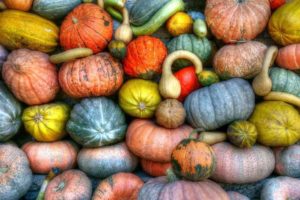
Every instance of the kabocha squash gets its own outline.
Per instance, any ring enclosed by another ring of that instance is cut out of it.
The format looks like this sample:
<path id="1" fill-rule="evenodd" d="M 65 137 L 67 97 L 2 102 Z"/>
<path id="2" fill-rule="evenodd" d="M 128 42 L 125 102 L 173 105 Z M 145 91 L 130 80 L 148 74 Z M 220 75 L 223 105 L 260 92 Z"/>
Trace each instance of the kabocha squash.
<path id="1" fill-rule="evenodd" d="M 29 11 L 31 9 L 33 0 L 3 0 L 3 1 L 5 4 L 7 8 L 12 9 L 24 11 Z"/>
<path id="2" fill-rule="evenodd" d="M 280 49 L 279 50 L 276 60 L 276 64 L 283 68 L 285 68 L 291 70 L 299 70 L 300 68 L 300 44 L 294 44 L 282 48 Z"/>
<path id="3" fill-rule="evenodd" d="M 135 119 L 137 120 L 132 121 L 127 130 L 126 137 L 126 143 L 131 152 L 140 157 L 149 160 L 159 162 L 167 162 L 171 161 L 171 154 L 174 148 L 179 144 L 181 140 L 187 138 L 193 129 L 189 126 L 183 125 L 175 129 L 168 129 L 158 126 L 153 122 L 149 120 Z"/>
<path id="4" fill-rule="evenodd" d="M 22 48 L 26 48 L 39 51 L 48 53 L 54 51 L 57 45 L 58 35 L 59 29 L 54 23 L 34 14 L 24 12 L 15 10 L 6 10 L 0 13 L 0 44 L 11 50 Z"/>
<path id="5" fill-rule="evenodd" d="M 226 43 L 234 43 L 238 41 L 245 40 L 249 40 L 253 39 L 260 33 L 264 30 L 268 22 L 271 12 L 269 0 L 255 0 L 251 1 L 241 0 L 237 1 L 233 0 L 206 0 L 206 6 L 205 11 L 206 21 L 209 27 L 212 32 L 217 38 L 222 40 Z"/>
<path id="6" fill-rule="evenodd" d="M 203 86 L 209 86 L 220 81 L 219 77 L 214 71 L 208 70 L 203 70 L 199 75 L 198 73 L 198 77 L 199 83 Z"/>
<path id="7" fill-rule="evenodd" d="M 95 191 L 92 199 L 95 200 L 105 200 L 103 199 L 112 200 L 122 199 L 131 200 L 137 200 L 138 194 L 140 189 L 144 184 L 144 183 L 141 178 L 131 173 L 117 173 L 107 178 L 100 182 Z"/>
<path id="8" fill-rule="evenodd" d="M 194 127 L 204 130 L 214 130 L 223 126 L 233 121 L 238 120 L 244 120 L 248 118 L 251 114 L 254 108 L 255 104 L 255 96 L 251 87 L 249 83 L 242 79 L 238 78 L 234 78 L 229 80 L 214 84 L 208 87 L 202 88 L 194 92 L 188 96 L 184 103 L 185 108 L 187 113 L 187 121 Z"/>
<path id="9" fill-rule="evenodd" d="M 193 22 L 192 18 L 186 13 L 184 12 L 178 12 L 170 18 L 167 22 L 166 25 L 168 30 L 172 36 L 177 36 L 182 34 L 191 33 L 192 31 L 193 26 Z"/>
<path id="10" fill-rule="evenodd" d="M 21 112 L 22 112 L 20 103 L 15 99 L 15 98 L 8 90 L 5 86 L 3 82 L 0 82 L 0 122 L 1 120 L 0 127 L 0 142 L 2 142 L 6 141 L 10 139 L 17 133 L 21 126 Z"/>
<path id="11" fill-rule="evenodd" d="M 25 103 L 29 105 L 36 105 L 46 103 L 52 101 L 55 97 L 59 89 L 59 85 L 57 75 L 57 71 L 55 65 L 49 62 L 49 56 L 46 54 L 41 52 L 28 50 L 29 49 L 18 49 L 9 54 L 6 62 L 4 63 L 2 71 L 2 76 L 5 82 L 8 86 L 16 98 Z"/>
<path id="12" fill-rule="evenodd" d="M 162 162 L 156 162 L 149 160 L 141 159 L 140 161 L 142 169 L 148 174 L 155 177 L 162 176 L 166 176 L 167 172 L 167 170 L 171 168 L 171 164 L 170 162 L 166 162 L 160 163 Z"/>
<path id="13" fill-rule="evenodd" d="M 127 127 L 124 114 L 117 104 L 116 104 L 111 100 L 104 97 L 100 97 L 96 98 L 83 99 L 80 103 L 75 105 L 72 110 L 69 121 L 67 123 L 66 129 L 72 138 L 78 143 L 86 147 L 98 147 L 102 146 L 116 143 L 120 141 L 124 138 L 126 131 Z"/>
<path id="14" fill-rule="evenodd" d="M 80 150 L 77 160 L 79 168 L 86 173 L 91 176 L 99 178 L 105 178 L 119 172 L 132 172 L 136 167 L 138 163 L 137 157 L 132 154 L 128 149 L 125 143 L 120 143 L 114 145 L 96 148 L 84 148 Z"/>
<path id="15" fill-rule="evenodd" d="M 59 140 L 63 138 L 66 134 L 65 128 L 67 121 L 69 118 L 70 108 L 67 104 L 61 103 L 53 103 L 49 104 L 46 104 L 38 106 L 27 107 L 24 111 L 22 115 L 22 120 L 24 124 L 26 131 L 32 135 L 37 141 L 44 142 L 51 142 Z"/>
<path id="16" fill-rule="evenodd" d="M 14 145 L 10 144 L 6 144 L 0 143 L 0 195 L 1 199 L 8 200 L 16 200 L 21 199 L 22 196 L 26 194 L 30 187 L 32 182 L 32 172 L 30 168 L 28 160 L 25 153 L 20 149 Z"/>
<path id="17" fill-rule="evenodd" d="M 246 196 L 237 192 L 231 191 L 227 192 L 228 196 L 229 194 L 230 200 L 251 200 Z"/>
<path id="18" fill-rule="evenodd" d="M 224 183 L 234 183 L 238 184 L 249 183 L 255 182 L 263 179 L 269 176 L 273 171 L 275 167 L 275 158 L 273 153 L 271 149 L 260 145 L 256 145 L 251 148 L 247 149 L 241 149 L 230 144 L 225 142 L 219 143 L 212 146 L 216 157 L 216 169 L 213 174 L 212 177 L 213 180 Z"/>
<path id="19" fill-rule="evenodd" d="M 157 84 L 151 81 L 139 79 L 132 79 L 124 83 L 119 92 L 119 104 L 122 109 L 128 114 L 134 117 L 143 118 L 151 118 L 154 114 L 157 107 L 161 101 L 161 97 L 160 96 Z"/>

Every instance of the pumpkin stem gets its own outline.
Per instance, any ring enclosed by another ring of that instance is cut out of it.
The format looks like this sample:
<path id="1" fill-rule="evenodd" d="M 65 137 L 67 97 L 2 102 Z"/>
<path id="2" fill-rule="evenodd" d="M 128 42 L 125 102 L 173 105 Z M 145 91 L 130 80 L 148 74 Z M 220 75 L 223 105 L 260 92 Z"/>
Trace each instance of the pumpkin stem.
<path id="1" fill-rule="evenodd" d="M 139 110 L 143 111 L 144 110 L 146 109 L 146 104 L 144 102 L 140 102 L 138 106 Z"/>
<path id="2" fill-rule="evenodd" d="M 77 24 L 78 23 L 78 19 L 77 18 L 72 16 L 72 20 L 73 24 Z"/>
<path id="3" fill-rule="evenodd" d="M 192 131 L 191 132 L 189 135 L 189 139 L 199 138 L 198 137 L 198 132 L 203 131 L 203 129 L 195 129 Z M 196 136 L 196 137 L 193 136 L 197 135 Z"/>
<path id="4" fill-rule="evenodd" d="M 294 105 L 298 107 L 300 107 L 300 98 L 294 95 L 286 93 L 280 92 L 271 92 L 263 98 L 265 99 L 263 100 L 274 101 L 281 101 L 286 102 L 290 104 Z"/>
<path id="5" fill-rule="evenodd" d="M 167 178 L 167 180 L 169 183 L 174 182 L 179 180 L 179 179 L 176 175 L 172 169 L 173 168 L 169 168 L 169 170 L 168 168 L 166 172 Z"/>
<path id="6" fill-rule="evenodd" d="M 43 115 L 42 115 L 39 113 L 37 113 L 34 117 L 35 124 L 36 123 L 40 123 L 43 119 Z"/>
<path id="7" fill-rule="evenodd" d="M 49 182 L 58 174 L 60 173 L 60 169 L 58 168 L 52 168 L 52 170 L 50 171 L 45 179 L 46 180 L 44 180 L 38 195 L 36 199 L 37 200 L 44 200 L 45 192 Z"/>

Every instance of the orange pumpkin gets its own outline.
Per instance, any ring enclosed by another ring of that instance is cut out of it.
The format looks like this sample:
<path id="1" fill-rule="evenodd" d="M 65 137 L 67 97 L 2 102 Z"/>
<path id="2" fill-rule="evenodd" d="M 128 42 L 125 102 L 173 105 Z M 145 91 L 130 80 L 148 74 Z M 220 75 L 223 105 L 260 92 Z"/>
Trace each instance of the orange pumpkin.
<path id="1" fill-rule="evenodd" d="M 3 1 L 5 4 L 7 8 L 12 9 L 24 11 L 28 11 L 30 10 L 32 6 L 33 0 L 3 0 Z"/>
<path id="2" fill-rule="evenodd" d="M 160 162 L 156 162 L 149 160 L 141 159 L 140 162 L 143 170 L 148 174 L 152 176 L 158 177 L 161 176 L 166 176 L 167 173 L 166 173 L 169 168 L 171 168 L 171 163 L 169 162 L 162 163 Z"/>
<path id="3" fill-rule="evenodd" d="M 20 49 L 12 52 L 8 57 L 6 62 L 4 63 L 2 71 L 2 76 L 5 82 L 16 97 L 21 101 L 29 105 L 37 105 L 47 103 L 54 99 L 56 95 L 59 90 L 59 86 L 56 67 L 48 60 L 49 56 L 46 54 L 41 52 L 28 50 L 29 49 Z"/>
<path id="4" fill-rule="evenodd" d="M 78 98 L 94 96 L 107 96 L 111 95 L 118 90 L 118 88 L 122 85 L 123 79 L 123 72 L 122 65 L 114 58 L 110 54 L 106 53 L 99 53 L 99 54 L 90 56 L 85 58 L 79 59 L 65 63 L 60 69 L 59 74 L 59 82 L 61 86 L 65 93 L 72 97 Z"/>
<path id="5" fill-rule="evenodd" d="M 85 3 L 78 6 L 71 12 L 67 16 L 64 20 L 61 26 L 60 39 L 60 43 L 62 47 L 66 50 L 79 47 L 86 47 L 92 49 L 94 53 L 98 53 L 105 49 L 108 44 L 112 38 L 113 34 L 113 22 L 110 16 L 105 10 L 94 4 L 89 3 Z"/>
<path id="6" fill-rule="evenodd" d="M 300 44 L 294 44 L 287 46 L 280 49 L 277 56 L 276 60 L 276 64 L 283 68 L 285 68 L 291 70 L 299 70 L 300 68 Z"/>
<path id="7" fill-rule="evenodd" d="M 162 70 L 161 66 L 167 54 L 167 49 L 163 42 L 159 39 L 154 37 L 148 36 L 141 36 L 136 39 L 130 42 L 127 48 L 127 52 L 123 62 L 124 64 L 124 69 L 125 73 L 133 77 L 137 77 L 145 79 L 151 79 L 155 74 L 160 74 Z"/>

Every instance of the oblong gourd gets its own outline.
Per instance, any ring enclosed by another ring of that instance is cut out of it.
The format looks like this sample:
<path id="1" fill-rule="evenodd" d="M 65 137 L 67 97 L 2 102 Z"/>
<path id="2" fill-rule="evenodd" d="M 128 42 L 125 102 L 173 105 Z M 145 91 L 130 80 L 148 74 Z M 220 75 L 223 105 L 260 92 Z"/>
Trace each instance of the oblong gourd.
<path id="1" fill-rule="evenodd" d="M 93 51 L 91 49 L 87 48 L 74 48 L 76 49 L 72 49 L 62 52 L 61 53 L 50 56 L 49 59 L 52 63 L 57 64 L 74 60 L 78 58 L 86 57 L 92 55 L 93 55 Z"/>

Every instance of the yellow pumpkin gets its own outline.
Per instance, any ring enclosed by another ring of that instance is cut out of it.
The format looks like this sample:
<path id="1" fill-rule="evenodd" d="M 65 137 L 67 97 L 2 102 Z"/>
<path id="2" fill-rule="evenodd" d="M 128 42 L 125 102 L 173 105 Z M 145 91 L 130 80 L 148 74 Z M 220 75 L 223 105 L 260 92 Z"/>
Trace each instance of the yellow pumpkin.
<path id="1" fill-rule="evenodd" d="M 54 23 L 43 18 L 37 15 L 21 11 L 13 10 L 6 10 L 0 13 L 0 44 L 11 50 L 22 48 L 26 48 L 47 53 L 54 50 L 58 44 L 57 42 L 58 38 L 59 29 Z"/>
<path id="2" fill-rule="evenodd" d="M 288 146 L 293 144 L 297 142 L 300 138 L 300 115 L 297 109 L 290 105 L 286 103 L 279 101 L 266 101 L 256 105 L 254 112 L 248 121 L 252 122 L 256 126 L 258 133 L 257 141 L 262 144 L 266 146 L 276 147 L 283 146 Z"/>
<path id="3" fill-rule="evenodd" d="M 158 105 L 161 101 L 161 99 L 158 88 L 158 84 L 151 81 L 139 79 L 134 79 L 127 81 L 122 87 L 119 92 L 119 104 L 122 109 L 128 114 L 134 117 L 143 118 L 150 118 L 153 116 Z"/>
<path id="4" fill-rule="evenodd" d="M 178 12 L 170 18 L 167 22 L 167 29 L 171 35 L 176 36 L 183 34 L 192 32 L 193 28 L 193 21 L 191 17 L 186 13 L 182 12 Z"/>
<path id="5" fill-rule="evenodd" d="M 37 106 L 32 106 L 25 109 L 22 116 L 22 120 L 24 124 L 26 131 L 32 135 L 37 141 L 44 142 L 50 142 L 59 140 L 63 138 L 66 134 L 65 128 L 67 121 L 69 118 L 70 111 L 70 107 L 66 104 L 60 103 L 53 103 Z"/>

